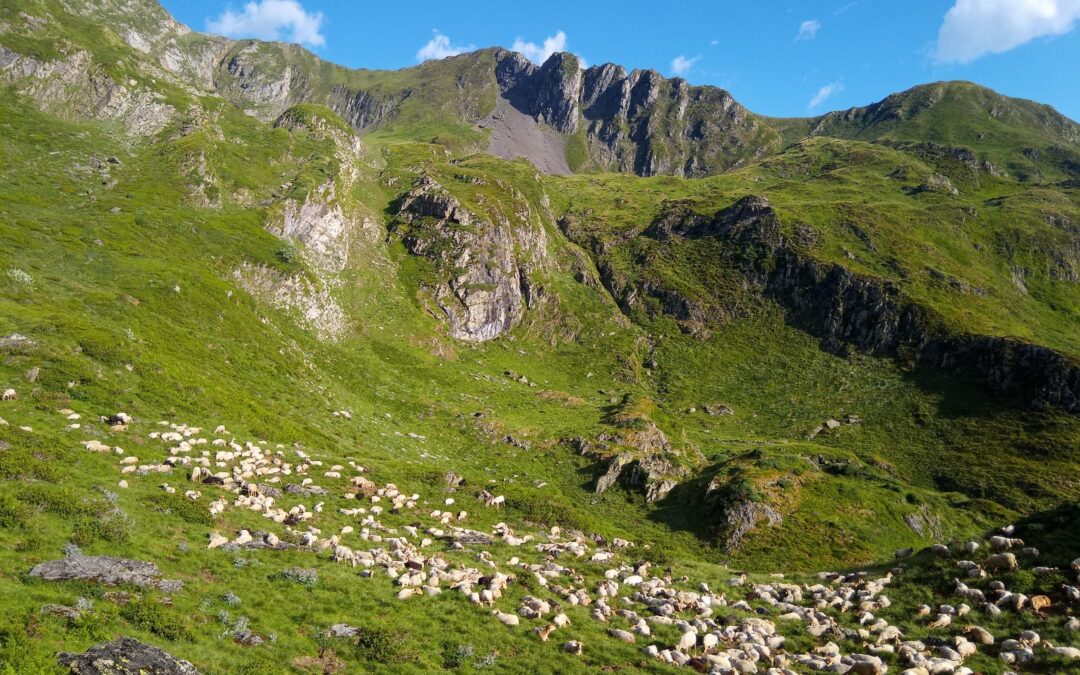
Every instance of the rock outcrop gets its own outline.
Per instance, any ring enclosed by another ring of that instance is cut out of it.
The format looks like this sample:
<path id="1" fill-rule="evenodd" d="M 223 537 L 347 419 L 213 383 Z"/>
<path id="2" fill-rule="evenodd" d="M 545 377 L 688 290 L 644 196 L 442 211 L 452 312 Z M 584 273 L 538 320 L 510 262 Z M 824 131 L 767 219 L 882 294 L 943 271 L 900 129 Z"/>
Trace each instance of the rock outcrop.
<path id="1" fill-rule="evenodd" d="M 600 469 L 593 489 L 599 495 L 618 483 L 629 489 L 644 491 L 647 502 L 655 502 L 664 498 L 685 478 L 690 474 L 690 470 L 675 460 L 682 452 L 673 446 L 665 433 L 646 415 L 635 408 L 638 403 L 628 395 L 608 419 L 617 427 L 612 431 L 599 434 L 593 442 L 578 439 L 575 443 L 583 454 L 595 456 L 600 460 Z"/>
<path id="2" fill-rule="evenodd" d="M 302 203 L 294 201 L 286 202 L 280 220 L 271 224 L 268 229 L 277 236 L 303 244 L 306 256 L 313 265 L 328 272 L 341 272 L 348 261 L 349 247 L 349 235 L 356 225 L 344 212 L 335 199 L 335 183 L 329 182 L 312 191 Z"/>
<path id="3" fill-rule="evenodd" d="M 302 327 L 313 332 L 322 339 L 331 341 L 339 339 L 347 332 L 349 325 L 348 317 L 338 304 L 326 282 L 318 279 L 312 280 L 301 274 L 289 275 L 267 266 L 245 263 L 233 272 L 233 277 L 244 290 L 257 299 L 272 306 L 296 319 Z"/>
<path id="4" fill-rule="evenodd" d="M 500 50 L 496 51 L 496 78 L 502 96 L 518 109 L 562 134 L 584 133 L 589 163 L 598 167 L 646 176 L 661 174 L 701 176 L 722 171 L 775 150 L 780 140 L 774 131 L 739 104 L 724 89 L 691 86 L 682 79 L 667 80 L 653 70 L 627 72 L 611 63 L 582 70 L 579 60 L 571 54 L 555 53 L 542 66 L 534 66 L 519 54 Z"/>
<path id="5" fill-rule="evenodd" d="M 607 460 L 602 471 L 597 477 L 594 488 L 595 494 L 601 494 L 618 483 L 630 489 L 644 490 L 646 501 L 655 502 L 665 498 L 678 484 L 678 479 L 684 478 L 689 474 L 688 470 L 675 464 L 672 460 L 660 453 L 638 454 L 624 451 Z"/>
<path id="6" fill-rule="evenodd" d="M 0 47 L 0 81 L 9 84 L 43 110 L 69 119 L 82 120 L 108 120 L 121 122 L 129 133 L 144 136 L 157 135 L 173 118 L 176 111 L 159 92 L 143 88 L 133 79 L 125 84 L 117 82 L 88 52 L 78 51 L 60 58 L 45 60 Z"/>
<path id="7" fill-rule="evenodd" d="M 234 42 L 222 36 L 196 32 L 173 18 L 159 3 L 134 0 L 95 0 L 91 2 L 64 2 L 64 9 L 107 26 L 122 40 L 144 57 L 153 67 L 156 75 L 166 76 L 175 83 L 201 92 L 212 91 L 214 87 L 214 69 Z"/>
<path id="8" fill-rule="evenodd" d="M 498 337 L 517 324 L 536 292 L 529 273 L 541 265 L 547 254 L 546 236 L 542 227 L 535 224 L 526 204 L 509 216 L 494 210 L 487 219 L 472 212 L 431 177 L 423 176 L 401 199 L 395 227 L 409 253 L 429 259 L 434 263 L 437 277 L 431 289 L 436 303 L 449 322 L 451 337 L 467 341 L 484 341 Z"/>
<path id="9" fill-rule="evenodd" d="M 92 581 L 108 585 L 131 584 L 144 587 L 152 585 L 161 574 L 155 563 L 105 556 L 95 556 L 73 555 L 64 558 L 40 563 L 31 569 L 30 575 L 48 581 L 82 580 Z"/>
<path id="10" fill-rule="evenodd" d="M 1080 413 L 1080 365 L 1049 348 L 1006 337 L 956 333 L 946 328 L 943 321 L 930 310 L 907 299 L 895 282 L 858 274 L 838 264 L 819 261 L 804 254 L 782 233 L 780 219 L 764 197 L 748 195 L 710 218 L 684 213 L 684 217 L 661 216 L 644 234 L 663 240 L 675 236 L 689 238 L 709 237 L 723 240 L 726 259 L 760 293 L 777 301 L 787 309 L 789 321 L 819 338 L 823 349 L 840 355 L 852 350 L 876 356 L 898 357 L 918 367 L 976 378 L 1000 394 L 1020 397 L 1036 409 L 1051 407 Z"/>
<path id="11" fill-rule="evenodd" d="M 59 664 L 68 668 L 73 675 L 199 675 L 199 671 L 190 662 L 177 658 L 158 648 L 129 637 L 123 637 L 111 642 L 94 645 L 82 654 L 61 653 L 58 658 Z"/>

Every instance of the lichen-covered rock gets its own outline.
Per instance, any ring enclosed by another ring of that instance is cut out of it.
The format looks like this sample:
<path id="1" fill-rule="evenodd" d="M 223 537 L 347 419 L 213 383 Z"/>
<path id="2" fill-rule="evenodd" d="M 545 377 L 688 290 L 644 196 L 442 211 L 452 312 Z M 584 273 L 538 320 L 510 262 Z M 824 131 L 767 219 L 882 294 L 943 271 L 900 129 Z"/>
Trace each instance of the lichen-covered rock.
<path id="1" fill-rule="evenodd" d="M 68 667 L 73 675 L 199 675 L 199 671 L 190 662 L 177 658 L 158 648 L 129 637 L 123 637 L 111 642 L 95 645 L 82 654 L 61 653 L 58 658 L 59 665 Z"/>
<path id="2" fill-rule="evenodd" d="M 48 581 L 80 580 L 93 581 L 107 585 L 132 584 L 143 587 L 152 585 L 160 574 L 157 565 L 151 562 L 140 561 L 108 556 L 95 556 L 74 555 L 38 564 L 30 570 L 30 575 Z"/>
<path id="3" fill-rule="evenodd" d="M 726 509 L 726 521 L 723 528 L 723 548 L 728 551 L 734 551 L 741 545 L 747 535 L 752 531 L 763 521 L 773 527 L 780 525 L 783 520 L 781 514 L 768 504 L 750 501 L 741 501 Z"/>
<path id="4" fill-rule="evenodd" d="M 325 281 L 308 279 L 302 275 L 286 275 L 269 267 L 245 263 L 234 272 L 233 277 L 243 289 L 257 299 L 293 316 L 301 325 L 325 340 L 332 341 L 339 339 L 347 332 L 349 324 L 348 317 L 338 304 Z"/>

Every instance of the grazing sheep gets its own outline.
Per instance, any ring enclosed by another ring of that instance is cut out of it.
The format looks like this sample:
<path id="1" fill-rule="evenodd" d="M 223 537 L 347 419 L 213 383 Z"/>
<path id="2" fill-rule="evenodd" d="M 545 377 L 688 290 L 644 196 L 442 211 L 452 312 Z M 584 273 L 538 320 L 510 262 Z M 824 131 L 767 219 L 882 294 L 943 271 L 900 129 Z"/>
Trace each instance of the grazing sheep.
<path id="1" fill-rule="evenodd" d="M 519 625 L 520 621 L 517 615 L 505 613 L 496 609 L 491 612 L 500 622 L 507 626 L 513 627 Z"/>
<path id="2" fill-rule="evenodd" d="M 572 640 L 565 643 L 562 649 L 569 654 L 578 655 L 582 654 L 583 650 L 583 642 Z"/>
<path id="3" fill-rule="evenodd" d="M 676 645 L 675 649 L 682 652 L 686 652 L 692 649 L 696 646 L 698 637 L 696 632 L 692 631 L 688 631 L 682 635 Z"/>
<path id="4" fill-rule="evenodd" d="M 636 642 L 636 638 L 634 634 L 624 630 L 612 628 L 608 630 L 609 635 L 626 643 L 633 644 Z"/>
<path id="5" fill-rule="evenodd" d="M 1050 653 L 1072 659 L 1080 659 L 1080 649 L 1071 646 L 1059 647 L 1054 647 L 1050 642 L 1044 642 L 1043 645 Z"/>
<path id="6" fill-rule="evenodd" d="M 864 659 L 857 660 L 852 663 L 850 668 L 846 672 L 852 675 L 881 675 L 886 671 L 880 658 L 874 657 L 872 661 L 868 658 L 864 657 Z"/>
<path id="7" fill-rule="evenodd" d="M 1025 542 L 1021 539 L 999 536 L 991 536 L 988 541 L 991 547 L 996 550 L 1008 550 L 1015 546 L 1023 546 Z"/>
<path id="8" fill-rule="evenodd" d="M 544 627 L 536 627 L 533 631 L 542 642 L 547 642 L 551 634 L 558 627 L 554 624 L 549 624 Z"/>
<path id="9" fill-rule="evenodd" d="M 949 550 L 947 546 L 943 544 L 936 544 L 931 546 L 929 550 L 933 555 L 941 557 L 945 557 L 949 555 Z"/>
<path id="10" fill-rule="evenodd" d="M 6 401 L 17 400 L 17 391 L 11 388 L 3 390 L 2 398 L 1 400 Z"/>
<path id="11" fill-rule="evenodd" d="M 994 644 L 994 638 L 992 634 L 985 629 L 978 626 L 971 625 L 964 628 L 964 634 L 971 642 L 987 646 Z"/>
<path id="12" fill-rule="evenodd" d="M 947 614 L 938 614 L 935 619 L 928 624 L 928 628 L 944 628 L 950 625 L 951 621 L 951 616 Z"/>
<path id="13" fill-rule="evenodd" d="M 1076 603 L 1080 602 L 1080 589 L 1074 586 L 1062 585 L 1062 590 L 1066 598 L 1069 602 Z"/>
<path id="14" fill-rule="evenodd" d="M 1032 610 L 1037 614 L 1042 615 L 1043 611 L 1051 606 L 1051 599 L 1045 595 L 1037 595 L 1031 597 L 1029 600 Z"/>
<path id="15" fill-rule="evenodd" d="M 223 545 L 229 541 L 228 539 L 217 532 L 212 532 L 209 536 L 209 543 L 207 547 L 209 549 L 213 549 L 219 547 Z"/>
<path id="16" fill-rule="evenodd" d="M 1016 556 L 1012 553 L 1006 552 L 992 555 L 985 560 L 984 564 L 987 569 L 994 571 L 1002 570 L 1009 571 L 1016 571 L 1019 567 Z"/>

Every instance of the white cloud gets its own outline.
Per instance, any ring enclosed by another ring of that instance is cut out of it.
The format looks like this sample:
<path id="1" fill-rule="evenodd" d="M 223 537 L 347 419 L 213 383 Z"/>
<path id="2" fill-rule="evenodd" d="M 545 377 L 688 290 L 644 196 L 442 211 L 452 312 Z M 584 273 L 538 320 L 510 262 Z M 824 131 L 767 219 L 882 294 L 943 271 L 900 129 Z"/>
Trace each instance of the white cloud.
<path id="1" fill-rule="evenodd" d="M 435 29 L 433 38 L 416 52 L 416 58 L 418 62 L 441 59 L 476 49 L 473 45 L 452 45 L 450 38 Z"/>
<path id="2" fill-rule="evenodd" d="M 547 60 L 553 53 L 566 51 L 567 37 L 563 31 L 559 30 L 554 36 L 547 36 L 541 45 L 530 42 L 526 42 L 520 37 L 516 38 L 511 49 L 522 54 L 527 58 L 535 63 L 541 64 Z"/>
<path id="3" fill-rule="evenodd" d="M 843 90 L 843 86 L 841 82 L 832 82 L 820 88 L 811 99 L 808 105 L 808 109 L 813 109 L 818 107 L 834 94 Z"/>
<path id="4" fill-rule="evenodd" d="M 701 55 L 689 58 L 683 55 L 680 55 L 671 61 L 671 71 L 677 76 L 682 76 L 688 73 L 694 65 L 701 57 Z"/>
<path id="5" fill-rule="evenodd" d="M 955 4 L 946 14 L 939 33 L 934 59 L 938 63 L 960 62 L 967 63 L 987 54 L 1005 52 L 1039 37 L 1061 35 L 1070 32 L 1080 17 L 1080 0 L 956 0 Z"/>
<path id="6" fill-rule="evenodd" d="M 709 41 L 709 45 L 712 46 L 716 46 L 719 44 L 719 40 L 714 39 Z"/>
<path id="7" fill-rule="evenodd" d="M 312 47 L 320 47 L 325 45 L 325 39 L 320 31 L 324 17 L 321 12 L 307 12 L 298 0 L 258 0 L 245 3 L 242 11 L 238 13 L 228 6 L 216 19 L 207 19 L 206 28 L 209 32 L 236 38 L 256 38 L 266 40 L 285 40 Z"/>
<path id="8" fill-rule="evenodd" d="M 809 20 L 806 20 L 801 23 L 795 40 L 798 41 L 806 41 L 813 40 L 821 27 L 821 23 L 816 19 Z"/>

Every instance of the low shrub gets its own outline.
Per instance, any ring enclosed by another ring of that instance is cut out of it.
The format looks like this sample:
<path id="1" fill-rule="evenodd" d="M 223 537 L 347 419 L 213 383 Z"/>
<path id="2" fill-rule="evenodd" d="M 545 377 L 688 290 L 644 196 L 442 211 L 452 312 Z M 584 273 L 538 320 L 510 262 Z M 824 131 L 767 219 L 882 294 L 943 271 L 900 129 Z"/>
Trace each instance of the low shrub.
<path id="1" fill-rule="evenodd" d="M 187 626 L 186 619 L 174 611 L 148 597 L 144 597 L 138 600 L 134 600 L 123 606 L 120 611 L 120 615 L 136 627 L 150 632 L 167 640 L 189 640 L 193 637 Z"/>

